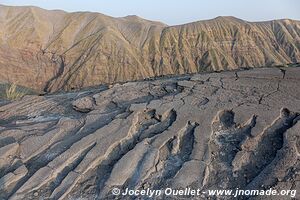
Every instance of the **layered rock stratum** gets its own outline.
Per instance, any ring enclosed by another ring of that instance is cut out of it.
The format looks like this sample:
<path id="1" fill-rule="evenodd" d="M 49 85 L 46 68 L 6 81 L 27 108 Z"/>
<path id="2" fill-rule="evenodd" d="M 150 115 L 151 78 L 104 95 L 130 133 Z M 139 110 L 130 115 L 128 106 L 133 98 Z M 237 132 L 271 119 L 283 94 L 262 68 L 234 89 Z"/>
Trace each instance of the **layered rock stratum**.
<path id="1" fill-rule="evenodd" d="M 209 189 L 247 189 L 266 190 L 270 188 L 278 190 L 299 190 L 300 170 L 299 154 L 300 114 L 300 68 L 265 68 L 242 71 L 196 74 L 139 82 L 130 82 L 109 87 L 103 86 L 84 91 L 42 96 L 27 96 L 20 100 L 9 103 L 5 101 L 0 109 L 0 199 L 135 199 L 127 196 L 113 196 L 111 190 L 116 187 L 122 189 L 140 189 L 189 188 L 200 189 L 203 195 L 195 197 L 173 197 L 159 196 L 154 199 L 232 199 L 232 197 L 222 197 L 206 196 Z M 270 196 L 254 196 L 253 199 L 270 199 Z M 274 196 L 279 199 L 291 199 L 290 196 Z M 136 199 L 148 199 L 140 196 Z M 299 194 L 294 198 L 299 199 Z"/>
<path id="2" fill-rule="evenodd" d="M 0 5 L 0 81 L 13 83 L 33 89 L 39 92 L 52 92 L 60 90 L 68 90 L 106 83 L 124 82 L 130 80 L 137 80 L 164 75 L 193 73 L 207 71 L 215 71 L 233 69 L 244 67 L 256 67 L 280 65 L 299 62 L 300 58 L 300 22 L 288 19 L 263 22 L 248 22 L 232 17 L 220 17 L 210 20 L 175 26 L 168 26 L 162 23 L 150 21 L 134 16 L 129 16 L 121 18 L 114 18 L 99 13 L 83 12 L 69 13 L 62 11 L 49 11 L 34 7 L 12 7 Z"/>

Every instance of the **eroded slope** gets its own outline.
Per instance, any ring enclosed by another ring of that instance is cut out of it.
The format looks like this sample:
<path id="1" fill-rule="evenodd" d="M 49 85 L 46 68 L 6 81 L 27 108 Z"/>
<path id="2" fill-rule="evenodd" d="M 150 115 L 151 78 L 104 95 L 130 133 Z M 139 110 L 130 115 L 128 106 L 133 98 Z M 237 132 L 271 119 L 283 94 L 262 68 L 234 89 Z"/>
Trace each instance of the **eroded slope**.
<path id="1" fill-rule="evenodd" d="M 298 21 L 290 20 L 278 20 L 266 22 L 254 23 L 245 21 L 232 17 L 219 17 L 213 20 L 201 21 L 178 26 L 170 26 L 157 22 L 148 21 L 135 16 L 130 16 L 122 18 L 115 18 L 96 13 L 85 12 L 69 13 L 61 11 L 49 11 L 33 7 L 14 7 L 0 6 L 0 81 L 12 82 L 27 87 L 35 89 L 40 92 L 51 92 L 63 89 L 67 90 L 106 83 L 120 82 L 170 74 L 179 74 L 234 69 L 244 67 L 255 67 L 281 65 L 298 62 L 300 58 L 299 50 L 300 44 L 300 25 Z"/>

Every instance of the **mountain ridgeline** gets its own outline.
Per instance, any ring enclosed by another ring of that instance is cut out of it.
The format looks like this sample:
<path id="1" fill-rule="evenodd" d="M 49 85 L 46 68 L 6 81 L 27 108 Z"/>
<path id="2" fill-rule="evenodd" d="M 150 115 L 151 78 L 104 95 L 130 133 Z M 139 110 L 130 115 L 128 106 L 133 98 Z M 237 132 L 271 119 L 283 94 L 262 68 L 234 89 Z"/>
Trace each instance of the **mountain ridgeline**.
<path id="1" fill-rule="evenodd" d="M 288 19 L 263 22 L 248 22 L 232 17 L 218 17 L 214 19 L 175 26 L 168 26 L 159 22 L 150 21 L 134 16 L 129 16 L 121 18 L 114 18 L 99 13 L 83 12 L 68 13 L 63 11 L 49 11 L 34 7 L 12 7 L 0 5 L 0 82 L 7 82 L 14 83 L 43 92 L 52 92 L 60 90 L 69 90 L 106 83 L 110 83 L 137 80 L 164 75 L 181 74 L 209 71 L 229 70 L 247 67 L 273 66 L 300 62 L 300 22 Z"/>

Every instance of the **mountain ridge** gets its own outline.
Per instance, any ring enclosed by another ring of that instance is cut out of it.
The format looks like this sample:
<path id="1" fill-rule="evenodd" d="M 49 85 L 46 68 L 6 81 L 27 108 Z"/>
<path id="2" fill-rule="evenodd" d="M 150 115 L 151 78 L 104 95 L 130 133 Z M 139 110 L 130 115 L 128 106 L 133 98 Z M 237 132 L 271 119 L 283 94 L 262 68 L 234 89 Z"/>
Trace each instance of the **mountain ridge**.
<path id="1" fill-rule="evenodd" d="M 106 83 L 111 83 L 142 79 L 164 75 L 194 73 L 205 71 L 215 71 L 237 69 L 241 67 L 256 67 L 282 65 L 300 62 L 300 21 L 287 19 L 262 22 L 250 22 L 230 16 L 223 16 L 208 20 L 204 20 L 181 25 L 169 26 L 160 22 L 152 21 L 135 16 L 129 16 L 118 18 L 111 17 L 100 13 L 88 12 L 67 12 L 58 10 L 50 11 L 35 7 L 0 6 L 0 26 L 4 28 L 0 32 L 0 82 L 11 82 L 43 92 L 52 92 L 60 90 L 67 90 Z"/>
<path id="2" fill-rule="evenodd" d="M 276 21 L 289 20 L 293 21 L 300 22 L 300 19 L 284 18 L 275 19 L 265 20 L 261 20 L 253 21 L 247 20 L 233 16 L 229 15 L 223 15 L 217 16 L 213 18 L 209 19 L 202 19 L 190 22 L 177 24 L 172 25 L 168 25 L 167 23 L 160 21 L 148 19 L 135 14 L 130 14 L 125 16 L 115 17 L 105 14 L 95 11 L 68 11 L 61 9 L 47 9 L 36 6 L 27 5 L 23 6 L 16 6 L 1 4 L 0 2 L 0 8 L 1 6 L 3 7 L 20 8 L 32 8 L 46 11 L 53 12 L 63 12 L 67 14 L 82 13 L 86 13 L 103 15 L 109 17 L 117 19 L 120 19 L 130 17 L 137 17 L 146 21 L 155 22 L 161 23 L 169 27 L 185 25 L 193 23 L 201 22 L 206 21 L 214 20 L 218 18 L 232 18 L 246 22 L 252 23 L 269 22 Z"/>

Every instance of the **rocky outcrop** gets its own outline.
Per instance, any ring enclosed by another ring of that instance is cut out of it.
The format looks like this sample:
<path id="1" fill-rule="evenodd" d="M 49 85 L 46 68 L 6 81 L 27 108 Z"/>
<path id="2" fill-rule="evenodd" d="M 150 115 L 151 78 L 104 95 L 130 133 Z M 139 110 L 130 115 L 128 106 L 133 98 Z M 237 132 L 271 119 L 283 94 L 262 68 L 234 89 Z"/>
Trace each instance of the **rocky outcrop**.
<path id="1" fill-rule="evenodd" d="M 200 189 L 201 196 L 156 196 L 155 199 L 231 199 L 225 196 L 209 196 L 208 190 L 217 189 L 252 189 L 263 190 L 274 189 L 299 190 L 299 143 L 300 97 L 299 83 L 300 68 L 288 68 L 283 69 L 265 68 L 242 71 L 198 74 L 140 82 L 131 82 L 77 92 L 42 96 L 27 96 L 21 100 L 12 102 L 0 107 L 0 199 L 134 199 L 128 196 L 114 196 L 111 191 L 116 187 L 123 191 L 127 189 L 165 189 L 169 187 L 175 189 L 185 188 Z M 271 196 L 252 196 L 253 199 L 267 199 Z M 275 196 L 281 199 L 289 199 L 291 196 Z"/>
<path id="2" fill-rule="evenodd" d="M 64 89 L 68 90 L 108 83 L 122 82 L 130 80 L 137 80 L 164 75 L 193 73 L 205 71 L 215 71 L 251 67 L 271 66 L 299 62 L 300 58 L 299 48 L 300 44 L 300 22 L 293 20 L 278 20 L 257 23 L 244 21 L 233 17 L 219 17 L 214 19 L 176 26 L 168 26 L 162 23 L 145 20 L 135 16 L 120 18 L 115 18 L 96 13 L 85 12 L 69 13 L 61 11 L 49 11 L 33 7 L 16 7 L 0 6 L 0 81 L 11 82 L 42 92 L 51 92 Z"/>
<path id="3" fill-rule="evenodd" d="M 80 112 L 88 112 L 92 110 L 93 110 L 93 109 L 95 105 L 95 100 L 91 97 L 84 97 L 80 99 L 78 99 L 72 103 L 74 109 Z"/>

